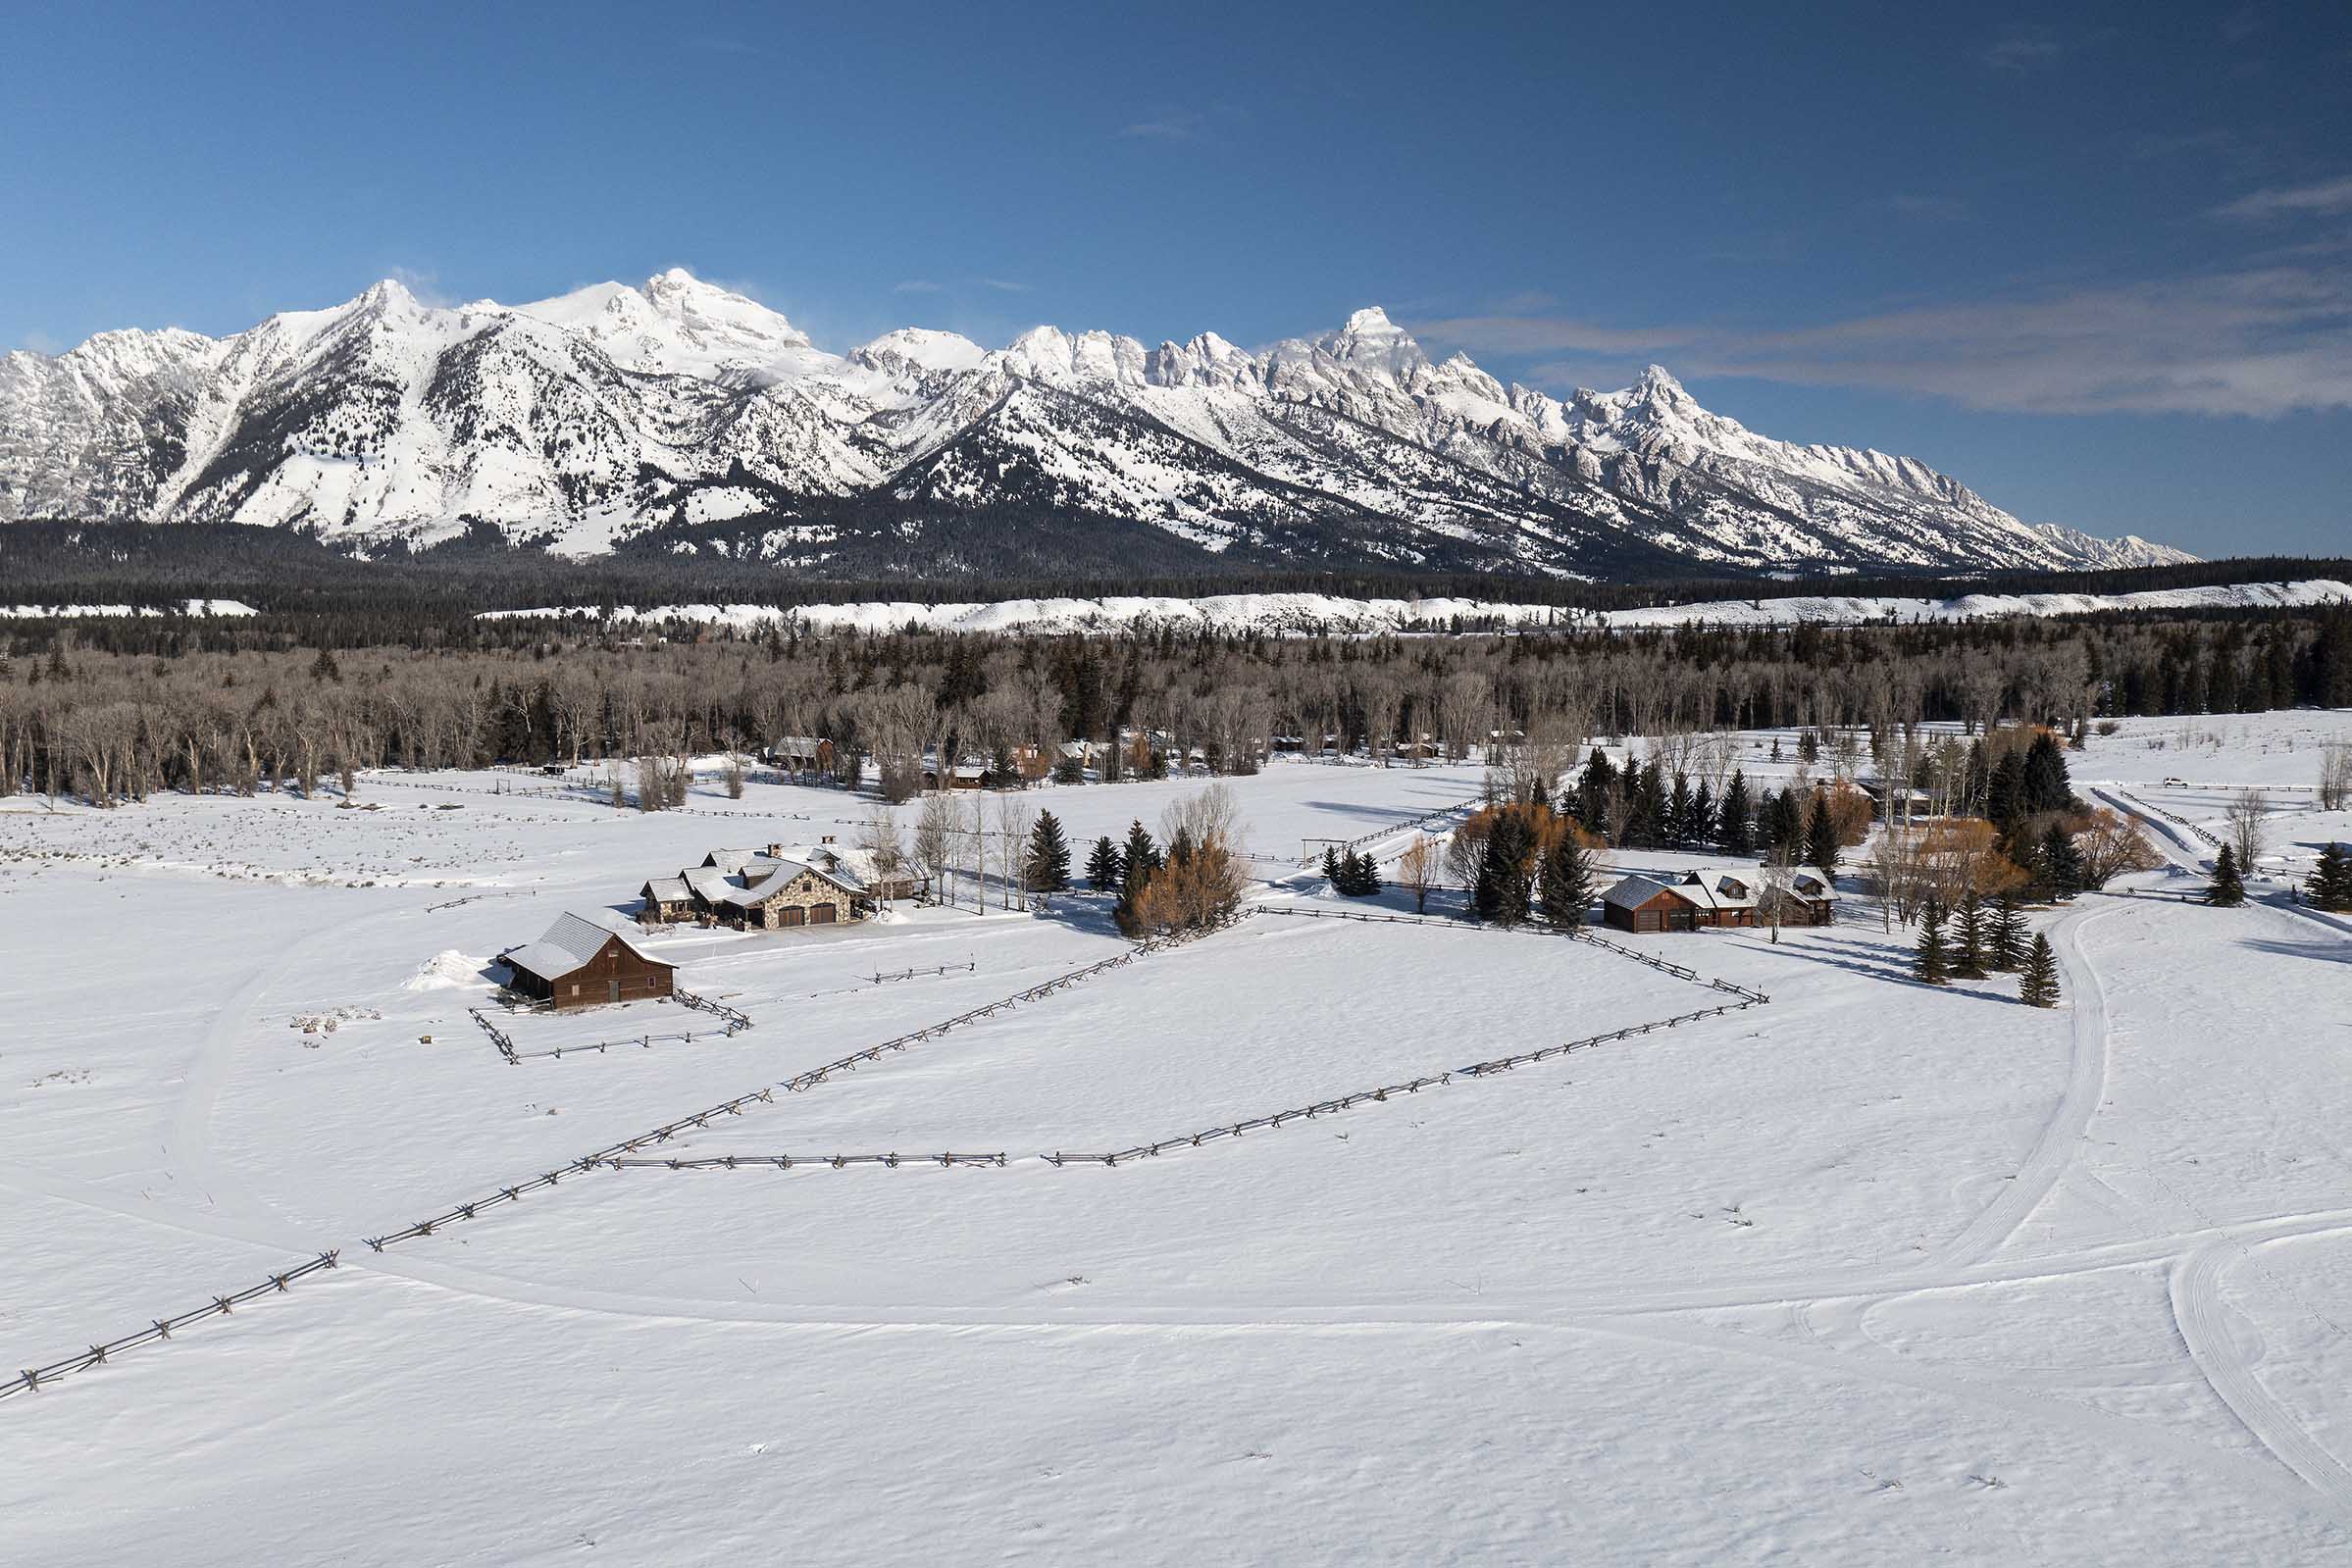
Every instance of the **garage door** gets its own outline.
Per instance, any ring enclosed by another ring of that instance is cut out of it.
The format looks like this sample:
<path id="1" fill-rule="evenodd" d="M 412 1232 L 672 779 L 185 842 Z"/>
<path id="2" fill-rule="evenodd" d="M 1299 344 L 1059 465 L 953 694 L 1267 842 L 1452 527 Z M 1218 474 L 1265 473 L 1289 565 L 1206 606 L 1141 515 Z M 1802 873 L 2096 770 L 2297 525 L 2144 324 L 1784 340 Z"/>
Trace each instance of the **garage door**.
<path id="1" fill-rule="evenodd" d="M 785 927 L 798 927 L 805 924 L 805 912 L 796 906 L 785 906 L 778 911 L 779 916 L 778 925 Z"/>
<path id="2" fill-rule="evenodd" d="M 837 906 L 831 903 L 818 903 L 810 907 L 809 920 L 811 924 L 831 924 L 837 922 Z"/>

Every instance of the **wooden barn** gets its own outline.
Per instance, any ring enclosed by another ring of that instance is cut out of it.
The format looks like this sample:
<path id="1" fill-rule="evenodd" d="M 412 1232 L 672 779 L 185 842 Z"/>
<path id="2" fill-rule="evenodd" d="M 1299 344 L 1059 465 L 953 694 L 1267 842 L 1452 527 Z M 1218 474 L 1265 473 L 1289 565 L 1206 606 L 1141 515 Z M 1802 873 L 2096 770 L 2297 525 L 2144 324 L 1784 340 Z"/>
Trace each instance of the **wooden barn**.
<path id="1" fill-rule="evenodd" d="M 1794 873 L 1786 897 L 1787 905 L 1783 911 L 1783 920 L 1789 924 L 1826 926 L 1834 923 L 1839 894 L 1831 882 L 1812 869 L 1801 869 Z"/>
<path id="2" fill-rule="evenodd" d="M 510 989 L 559 1010 L 670 995 L 676 967 L 643 952 L 621 934 L 577 915 L 566 912 L 537 940 L 501 956 L 511 975 Z"/>

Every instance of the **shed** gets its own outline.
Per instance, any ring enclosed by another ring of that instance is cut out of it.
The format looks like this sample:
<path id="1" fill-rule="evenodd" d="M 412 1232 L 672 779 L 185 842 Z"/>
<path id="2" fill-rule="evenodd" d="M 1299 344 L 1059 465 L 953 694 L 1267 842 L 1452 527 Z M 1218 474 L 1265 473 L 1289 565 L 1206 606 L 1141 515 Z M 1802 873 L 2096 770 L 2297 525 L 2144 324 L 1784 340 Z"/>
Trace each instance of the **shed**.
<path id="1" fill-rule="evenodd" d="M 649 879 L 641 887 L 639 919 L 641 924 L 671 923 L 691 918 L 695 907 L 693 892 L 683 876 Z"/>
<path id="2" fill-rule="evenodd" d="M 510 988 L 560 1010 L 669 995 L 673 989 L 675 966 L 649 955 L 618 932 L 578 915 L 566 912 L 536 941 L 501 956 L 511 974 Z"/>

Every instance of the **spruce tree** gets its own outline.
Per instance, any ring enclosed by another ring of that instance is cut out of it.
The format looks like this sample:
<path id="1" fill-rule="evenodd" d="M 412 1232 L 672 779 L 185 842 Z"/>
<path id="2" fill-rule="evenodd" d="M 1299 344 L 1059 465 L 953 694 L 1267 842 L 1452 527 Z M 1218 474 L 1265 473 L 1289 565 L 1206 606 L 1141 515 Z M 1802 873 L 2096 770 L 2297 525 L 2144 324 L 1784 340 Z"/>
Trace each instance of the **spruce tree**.
<path id="1" fill-rule="evenodd" d="M 2067 810 L 2072 803 L 2071 781 L 2061 748 L 2051 734 L 2043 733 L 2036 735 L 2025 755 L 2020 773 L 2023 812 L 2028 815 Z"/>
<path id="2" fill-rule="evenodd" d="M 2020 977 L 2020 999 L 2028 1005 L 2040 1008 L 2055 1007 L 2060 997 L 2058 971 L 2054 953 L 2045 935 L 2037 933 L 2028 951 Z"/>
<path id="3" fill-rule="evenodd" d="M 1322 871 L 1322 876 L 1333 891 L 1345 893 L 1347 878 L 1346 870 L 1341 861 L 1338 846 L 1331 845 L 1326 848 Z"/>
<path id="4" fill-rule="evenodd" d="M 2014 892 L 2004 891 L 1995 900 L 1989 946 L 1988 968 L 2006 972 L 2017 970 L 2022 964 L 2026 950 L 2026 923 L 2020 903 Z"/>
<path id="5" fill-rule="evenodd" d="M 1594 895 L 1591 852 L 1580 847 L 1571 835 L 1563 832 L 1544 859 L 1539 878 L 1540 910 L 1546 923 L 1559 930 L 1582 930 Z"/>
<path id="6" fill-rule="evenodd" d="M 1069 887 L 1071 856 L 1060 823 L 1050 811 L 1041 812 L 1032 830 L 1026 860 L 1027 885 L 1031 891 L 1053 892 L 1065 890 Z"/>
<path id="7" fill-rule="evenodd" d="M 2044 895 L 2058 901 L 2069 901 L 2081 889 L 2084 874 L 2082 858 L 2071 838 L 2061 824 L 2053 821 L 2046 830 L 2035 853 L 2035 870 L 2040 889 Z"/>
<path id="8" fill-rule="evenodd" d="M 1348 892 L 1353 896 L 1374 896 L 1383 889 L 1377 861 L 1367 852 L 1351 856 L 1352 865 L 1346 868 L 1349 879 Z"/>
<path id="9" fill-rule="evenodd" d="M 1727 855 L 1744 857 L 1753 851 L 1750 820 L 1752 812 L 1749 789 L 1742 771 L 1735 770 L 1724 791 L 1718 810 L 1717 841 Z"/>
<path id="10" fill-rule="evenodd" d="M 2022 762 L 2015 750 L 2005 754 L 1993 769 L 1986 787 L 1985 816 L 1995 824 L 2005 837 L 2013 836 L 2021 826 L 2026 815 Z"/>
<path id="11" fill-rule="evenodd" d="M 1972 888 L 1967 891 L 1958 907 L 1953 945 L 1953 978 L 1973 980 L 1986 978 L 1985 962 L 1988 932 L 1985 909 L 1978 893 Z"/>
<path id="12" fill-rule="evenodd" d="M 1087 867 L 1088 880 L 1095 892 L 1108 891 L 1123 882 L 1123 862 L 1118 847 L 1105 835 L 1099 838 L 1090 856 Z"/>
<path id="13" fill-rule="evenodd" d="M 1138 820 L 1132 820 L 1121 859 L 1123 872 L 1131 880 L 1139 875 L 1146 877 L 1161 868 L 1163 862 L 1161 854 L 1150 835 Z"/>
<path id="14" fill-rule="evenodd" d="M 2320 909 L 2332 912 L 2352 911 L 2352 858 L 2341 843 L 2331 842 L 2321 850 L 2317 864 L 2305 886 L 2312 903 Z"/>
<path id="15" fill-rule="evenodd" d="M 1916 948 L 1914 968 L 1915 978 L 1927 985 L 1939 986 L 1947 984 L 1950 978 L 1949 961 L 1944 931 L 1944 913 L 1939 903 L 1931 899 L 1922 910 L 1919 934 Z"/>
<path id="16" fill-rule="evenodd" d="M 2218 907 L 2238 907 L 2245 902 L 2245 890 L 2232 846 L 2225 844 L 2221 849 L 2207 895 L 2207 902 Z"/>
<path id="17" fill-rule="evenodd" d="M 1520 924 L 1527 919 L 1531 889 L 1528 864 L 1533 846 L 1527 824 L 1519 812 L 1506 810 L 1497 815 L 1488 836 L 1474 893 L 1479 918 L 1508 928 Z"/>
<path id="18" fill-rule="evenodd" d="M 1841 855 L 1841 849 L 1825 792 L 1816 791 L 1814 797 L 1807 835 L 1806 861 L 1818 870 L 1825 880 L 1833 878 Z"/>

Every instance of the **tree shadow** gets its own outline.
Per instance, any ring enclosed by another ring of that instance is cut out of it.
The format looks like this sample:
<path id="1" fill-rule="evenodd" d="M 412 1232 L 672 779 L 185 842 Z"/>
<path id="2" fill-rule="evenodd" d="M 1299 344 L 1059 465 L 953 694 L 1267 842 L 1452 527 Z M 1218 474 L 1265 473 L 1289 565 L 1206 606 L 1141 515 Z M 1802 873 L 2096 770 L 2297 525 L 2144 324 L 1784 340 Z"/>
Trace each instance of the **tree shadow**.
<path id="1" fill-rule="evenodd" d="M 2268 938 L 2248 938 L 2238 945 L 2274 955 L 2308 959 L 2328 963 L 2352 965 L 2352 944 L 2320 940 L 2302 942 Z"/>
<path id="2" fill-rule="evenodd" d="M 1774 944 L 1758 937 L 1745 944 L 1753 950 L 1843 970 L 1887 983 L 2003 1004 L 2023 1005 L 2017 997 L 1968 988 L 1965 985 L 1929 986 L 1907 970 L 1885 962 L 1874 962 L 1853 955 L 1856 949 L 1848 948 L 1849 956 L 1841 956 L 1833 944 L 1821 944 L 1816 938 L 1802 945 L 1792 942 Z M 1823 945 L 1830 945 L 1831 951 L 1821 951 Z"/>

